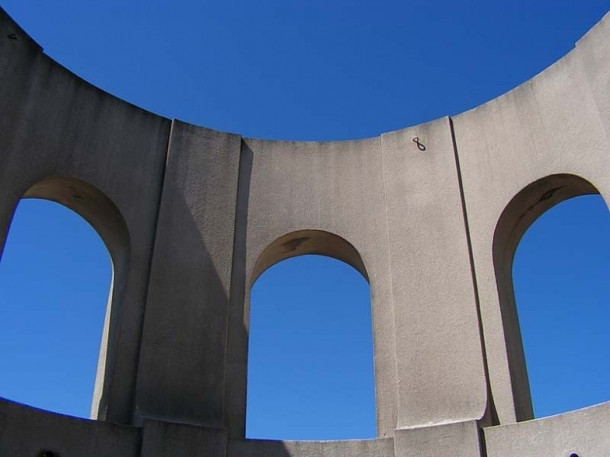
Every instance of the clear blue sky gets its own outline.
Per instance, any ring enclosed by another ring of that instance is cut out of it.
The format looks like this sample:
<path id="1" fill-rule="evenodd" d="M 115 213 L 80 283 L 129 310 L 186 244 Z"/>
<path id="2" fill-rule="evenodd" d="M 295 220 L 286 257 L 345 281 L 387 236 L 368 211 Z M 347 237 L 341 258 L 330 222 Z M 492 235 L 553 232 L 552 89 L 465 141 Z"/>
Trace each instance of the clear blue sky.
<path id="1" fill-rule="evenodd" d="M 362 138 L 467 110 L 517 86 L 560 58 L 608 10 L 608 1 L 383 1 L 302 1 L 270 0 L 176 1 L 0 0 L 0 4 L 53 58 L 87 80 L 120 97 L 159 114 L 252 137 L 315 140 Z M 278 264 L 263 275 L 254 287 L 248 435 L 257 437 L 312 438 L 350 438 L 374 436 L 374 409 L 368 285 L 355 271 L 334 260 L 304 257 Z M 56 204 L 24 201 L 16 215 L 0 268 L 0 395 L 54 410 L 87 417 L 110 273 L 109 257 L 97 235 L 76 217 Z M 607 331 L 610 309 L 606 290 L 610 256 L 608 211 L 599 197 L 585 197 L 567 202 L 542 216 L 527 234 L 516 255 L 515 282 L 537 415 L 542 416 L 610 399 L 610 338 Z M 300 363 L 291 365 L 285 351 L 303 356 Z M 291 320 L 303 324 L 298 330 L 287 325 Z M 329 398 L 344 402 L 325 407 Z M 330 369 L 341 360 L 341 370 Z"/>

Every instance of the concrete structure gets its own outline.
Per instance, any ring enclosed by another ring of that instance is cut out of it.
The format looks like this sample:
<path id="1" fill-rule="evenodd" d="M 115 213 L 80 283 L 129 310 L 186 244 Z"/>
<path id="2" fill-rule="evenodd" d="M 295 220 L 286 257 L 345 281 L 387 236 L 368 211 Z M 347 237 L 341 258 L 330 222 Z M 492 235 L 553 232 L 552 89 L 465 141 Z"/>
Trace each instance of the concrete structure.
<path id="1" fill-rule="evenodd" d="M 254 140 L 166 119 L 141 110 L 95 88 L 51 60 L 4 12 L 0 12 L 0 244 L 4 243 L 15 207 L 21 198 L 38 197 L 60 202 L 79 213 L 97 229 L 110 251 L 114 267 L 114 283 L 108 309 L 91 421 L 71 418 L 0 400 L 0 455 L 4 457 L 42 455 L 111 457 L 161 456 L 298 457 L 374 456 L 471 457 L 562 456 L 600 457 L 610 455 L 610 403 L 532 422 L 532 410 L 511 280 L 513 253 L 524 231 L 545 210 L 569 197 L 598 192 L 610 202 L 610 14 L 591 30 L 566 57 L 524 85 L 470 112 L 360 141 L 317 143 Z M 369 280 L 372 293 L 379 439 L 366 441 L 324 442 L 282 442 L 244 439 L 250 287 L 261 272 L 282 259 L 306 253 L 326 254 L 351 264 Z"/>

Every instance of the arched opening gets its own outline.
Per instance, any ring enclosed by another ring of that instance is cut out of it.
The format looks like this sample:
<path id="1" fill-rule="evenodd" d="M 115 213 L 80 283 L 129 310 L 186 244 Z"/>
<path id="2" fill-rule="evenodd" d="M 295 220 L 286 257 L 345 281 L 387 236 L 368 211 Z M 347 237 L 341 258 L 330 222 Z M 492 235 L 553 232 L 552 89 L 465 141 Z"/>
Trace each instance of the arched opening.
<path id="1" fill-rule="evenodd" d="M 0 338 L 0 370 L 3 374 L 0 386 L 0 395 L 25 404 L 80 417 L 104 418 L 106 405 L 107 375 L 114 359 L 120 299 L 125 286 L 129 244 L 126 227 L 118 210 L 111 201 L 93 186 L 74 178 L 50 177 L 39 181 L 28 189 L 15 209 L 1 259 L 2 321 L 11 328 Z"/>
<path id="2" fill-rule="evenodd" d="M 589 182 L 575 175 L 559 174 L 545 177 L 527 186 L 512 199 L 503 212 L 499 220 L 494 234 L 493 255 L 509 367 L 517 420 L 526 420 L 534 417 L 531 393 L 530 379 L 526 362 L 526 351 L 528 359 L 540 349 L 548 355 L 554 352 L 554 359 L 562 362 L 554 368 L 564 370 L 564 375 L 572 376 L 581 389 L 586 389 L 587 381 L 578 371 L 577 367 L 566 365 L 565 352 L 562 348 L 552 348 L 551 341 L 541 338 L 545 333 L 560 330 L 565 341 L 569 341 L 572 336 L 576 334 L 570 327 L 570 320 L 562 330 L 549 328 L 559 323 L 551 318 L 550 310 L 557 312 L 560 306 L 553 297 L 553 288 L 557 290 L 558 283 L 545 291 L 540 288 L 541 284 L 530 283 L 537 296 L 533 299 L 527 298 L 517 306 L 514 280 L 520 279 L 519 291 L 523 291 L 523 276 L 527 282 L 535 280 L 534 275 L 528 275 L 522 263 L 515 264 L 515 253 L 526 232 L 532 226 L 534 236 L 540 224 L 543 230 L 547 219 L 553 220 L 556 214 L 560 215 L 564 207 L 571 208 L 579 203 L 579 198 L 565 203 L 546 214 L 548 210 L 565 201 L 581 196 L 598 194 L 597 189 Z M 572 290 L 577 290 L 577 283 L 579 265 L 572 264 L 565 265 L 563 281 L 571 286 Z M 586 313 L 585 308 L 578 308 L 578 302 L 564 307 L 564 311 L 572 307 L 572 312 Z M 536 328 L 531 328 L 530 313 L 538 314 Z M 557 254 L 567 242 L 557 241 L 553 248 Z M 524 342 L 530 347 L 532 331 L 535 336 L 531 354 L 528 348 L 524 352 Z M 546 408 L 536 412 L 536 416 L 547 415 L 550 410 Z M 522 328 L 520 324 L 521 313 L 527 318 Z M 555 412 L 569 410 L 573 407 L 559 407 Z M 570 351 L 575 351 L 576 345 L 570 345 Z M 513 266 L 520 269 L 513 275 Z M 582 213 L 579 217 L 579 222 L 584 221 Z M 577 316 L 573 315 L 571 319 L 576 322 Z M 529 233 L 525 238 L 527 248 Z M 529 307 L 526 317 L 524 307 Z M 524 254 L 520 248 L 519 258 Z M 523 330 L 527 331 L 529 335 L 523 335 Z M 598 196 L 598 203 L 603 200 Z M 580 297 L 581 304 L 584 297 Z M 589 319 L 594 316 L 585 316 Z"/>
<path id="3" fill-rule="evenodd" d="M 573 410 L 610 400 L 610 365 L 610 335 L 607 324 L 610 320 L 610 303 L 608 289 L 610 274 L 610 214 L 600 195 L 587 195 L 566 200 L 540 216 L 525 233 L 516 251 L 513 272 L 516 299 L 535 417 L 543 417 Z"/>
<path id="4" fill-rule="evenodd" d="M 370 288 L 362 260 L 353 246 L 337 236 L 322 231 L 303 231 L 290 234 L 273 243 L 261 256 L 255 269 L 256 281 L 251 290 L 246 437 L 251 438 L 310 440 L 372 438 L 376 436 L 375 386 Z"/>
<path id="5" fill-rule="evenodd" d="M 0 280 L 2 295 L 1 319 L 4 329 L 0 336 L 0 389 L 1 395 L 15 401 L 53 411 L 81 417 L 89 416 L 107 300 L 111 282 L 112 268 L 107 250 L 94 229 L 75 213 L 61 205 L 45 200 L 27 199 L 21 201 L 14 216 L 1 263 Z"/>

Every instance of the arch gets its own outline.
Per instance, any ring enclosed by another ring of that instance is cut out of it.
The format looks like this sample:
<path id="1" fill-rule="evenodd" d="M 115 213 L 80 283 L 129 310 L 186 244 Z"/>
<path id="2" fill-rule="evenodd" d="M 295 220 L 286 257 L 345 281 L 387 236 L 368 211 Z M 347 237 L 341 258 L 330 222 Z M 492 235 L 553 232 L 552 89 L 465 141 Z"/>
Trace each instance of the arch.
<path id="1" fill-rule="evenodd" d="M 516 417 L 518 421 L 533 419 L 533 410 L 529 383 L 521 334 L 517 311 L 513 281 L 513 263 L 516 250 L 522 237 L 535 220 L 552 207 L 568 199 L 579 196 L 599 193 L 595 186 L 584 178 L 570 174 L 553 174 L 540 179 L 523 188 L 506 206 L 499 219 L 494 232 L 492 252 L 501 314 Z"/>
<path id="2" fill-rule="evenodd" d="M 280 236 L 266 246 L 249 252 L 252 257 L 243 265 L 244 270 L 233 274 L 231 301 L 233 308 L 230 324 L 227 356 L 228 360 L 228 369 L 226 395 L 228 407 L 226 413 L 230 433 L 233 438 L 244 439 L 246 432 L 246 418 L 248 367 L 248 356 L 250 317 L 251 289 L 256 281 L 267 269 L 283 260 L 307 254 L 316 254 L 337 259 L 353 267 L 370 283 L 368 273 L 361 255 L 351 243 L 339 236 L 323 230 L 313 229 L 304 229 L 287 233 Z M 376 385 L 380 384 L 376 373 Z"/>
<path id="3" fill-rule="evenodd" d="M 366 280 L 370 282 L 364 263 L 360 255 L 353 245 L 340 236 L 321 230 L 308 229 L 291 232 L 278 238 L 264 249 L 260 255 L 254 267 L 250 284 L 254 283 L 262 273 L 273 265 L 283 260 L 302 255 L 315 254 L 331 257 L 344 262 L 356 269 Z"/>
<path id="4" fill-rule="evenodd" d="M 110 387 L 104 383 L 110 376 L 116 354 L 116 348 L 118 337 L 118 323 L 120 319 L 121 301 L 127 282 L 127 274 L 129 266 L 130 243 L 127 226 L 118 208 L 101 190 L 82 180 L 72 177 L 51 176 L 40 179 L 26 190 L 22 195 L 23 199 L 35 198 L 53 201 L 67 207 L 83 218 L 96 230 L 109 252 L 112 264 L 112 278 L 106 311 L 91 410 L 91 417 L 97 419 L 105 418 L 107 407 L 106 393 Z"/>
<path id="5" fill-rule="evenodd" d="M 271 277 L 266 275 L 273 269 L 276 273 L 280 271 L 274 269 L 278 267 L 284 262 L 290 259 L 297 261 L 294 257 L 299 257 L 303 262 L 316 263 L 316 268 L 320 268 L 320 263 L 327 262 L 327 266 L 334 265 L 327 272 L 333 271 L 340 268 L 342 272 L 351 271 L 352 278 L 359 279 L 359 283 L 366 284 L 366 300 L 362 294 L 347 303 L 343 302 L 346 305 L 361 304 L 366 301 L 368 310 L 366 311 L 369 315 L 369 322 L 366 326 L 371 326 L 368 331 L 367 340 L 370 335 L 370 349 L 372 356 L 372 367 L 372 372 L 359 372 L 364 375 L 363 378 L 370 376 L 369 380 L 377 384 L 377 373 L 374 368 L 374 354 L 375 350 L 373 342 L 374 336 L 372 330 L 372 323 L 373 315 L 371 291 L 368 273 L 363 260 L 359 253 L 354 246 L 342 237 L 326 231 L 308 229 L 291 232 L 278 238 L 267 246 L 259 256 L 255 264 L 251 275 L 246 299 L 248 336 L 247 341 L 248 347 L 253 341 L 250 337 L 252 311 L 251 307 L 253 298 L 253 291 L 257 283 L 258 279 L 269 281 Z M 263 439 L 351 439 L 358 438 L 357 434 L 364 432 L 361 430 L 335 430 L 330 426 L 326 434 L 318 437 L 315 432 L 308 436 L 301 436 L 291 435 L 294 431 L 287 432 L 287 429 L 282 432 L 269 429 L 261 436 L 256 435 L 256 438 Z M 304 329 L 302 322 L 307 322 L 310 318 L 312 323 L 316 318 L 311 316 L 317 316 L 319 309 L 314 306 L 305 306 L 311 302 L 305 301 L 295 308 L 302 310 L 298 312 L 302 319 L 289 319 L 284 325 L 278 325 L 274 323 L 273 327 L 282 328 L 292 328 L 291 325 L 295 323 L 297 330 L 293 329 L 293 332 L 288 332 L 292 335 L 299 335 Z M 314 287 L 309 287 L 309 283 L 314 286 L 317 282 L 314 271 L 300 275 L 301 270 L 294 270 L 295 266 L 300 264 L 288 262 L 284 268 L 292 269 L 289 276 L 293 278 L 300 276 L 308 284 L 298 295 L 300 299 L 295 299 L 295 303 L 299 301 L 303 296 L 307 296 L 307 290 L 317 289 Z M 329 341 L 326 330 L 311 330 L 317 328 L 314 323 L 312 326 L 306 325 L 307 330 L 315 333 L 316 335 L 319 331 L 322 336 L 318 343 L 313 343 L 307 348 L 317 347 L 317 355 L 322 353 L 319 345 L 325 345 L 325 349 L 321 349 L 328 354 L 336 354 L 331 349 L 332 345 Z M 324 309 L 328 309 L 329 305 L 336 303 L 332 300 L 326 300 L 325 297 L 315 297 L 313 302 L 319 305 Z M 274 286 L 281 284 L 283 288 L 288 284 L 298 287 L 299 281 L 295 281 L 296 284 L 291 284 L 289 278 L 285 277 L 279 283 L 275 282 Z M 320 392 L 324 392 L 323 381 L 320 383 L 312 383 Z M 376 428 L 378 421 L 375 410 L 372 415 L 368 419 L 373 420 Z M 253 361 L 250 355 L 253 348 L 249 347 L 247 361 L 248 365 Z M 371 393 L 374 400 L 374 408 L 377 408 L 376 393 L 374 389 Z M 333 307 L 335 311 L 341 313 L 345 312 L 343 307 Z M 251 387 L 250 382 L 250 367 L 247 368 L 248 376 L 247 384 Z M 329 292 L 328 285 L 323 282 L 322 289 Z M 303 359 L 299 359 L 298 366 L 302 363 L 310 364 L 311 360 L 305 363 Z M 298 358 L 298 350 L 292 356 Z M 276 364 L 281 366 L 282 362 L 278 359 Z M 345 344 L 341 342 L 341 337 L 336 345 Z M 293 298 L 284 298 L 292 303 Z M 293 372 L 295 369 L 287 369 L 286 372 Z M 294 412 L 296 410 L 288 408 L 284 413 L 290 410 Z M 364 334 L 359 331 L 356 334 L 363 336 Z M 285 342 L 286 346 L 290 346 L 291 342 Z M 298 409 L 293 403 L 290 407 Z M 359 307 L 359 312 L 363 312 L 363 308 Z M 350 436 L 350 433 L 355 433 L 357 436 Z M 305 264 L 300 265 L 306 269 Z M 265 325 L 270 325 L 267 320 Z M 305 256 L 311 256 L 308 258 L 302 258 Z M 328 277 L 324 279 L 332 281 Z M 264 347 L 270 347 L 268 343 Z M 364 394 L 362 398 L 368 398 Z M 272 435 L 266 435 L 269 431 Z M 283 433 L 289 433 L 285 437 Z M 335 325 L 339 321 L 334 321 Z M 301 322 L 301 327 L 297 324 Z M 296 343 L 297 348 L 300 343 Z M 357 359 L 361 363 L 362 359 Z M 333 367 L 337 364 L 333 362 Z M 258 321 L 260 323 L 260 314 Z M 367 436 L 368 439 L 373 436 Z M 364 290 L 357 289 L 361 292 Z M 269 284 L 265 287 L 269 288 Z M 282 340 L 280 336 L 278 340 Z"/>

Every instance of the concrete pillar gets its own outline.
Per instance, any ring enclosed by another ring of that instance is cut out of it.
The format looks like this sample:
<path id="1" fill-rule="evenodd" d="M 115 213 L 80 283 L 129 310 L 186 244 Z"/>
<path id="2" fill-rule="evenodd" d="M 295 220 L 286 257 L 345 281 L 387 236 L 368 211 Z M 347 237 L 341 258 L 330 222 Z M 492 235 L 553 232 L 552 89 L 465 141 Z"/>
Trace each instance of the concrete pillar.
<path id="1" fill-rule="evenodd" d="M 402 428 L 481 419 L 487 409 L 487 393 L 476 301 L 453 142 L 450 121 L 446 118 L 430 123 L 381 136 L 384 180 L 387 196 L 387 210 L 393 298 L 395 311 L 396 351 L 398 387 L 398 407 L 397 428 Z M 417 137 L 421 146 L 414 142 Z"/>
<path id="2" fill-rule="evenodd" d="M 136 413 L 139 417 L 216 427 L 224 427 L 224 388 L 228 306 L 231 276 L 240 152 L 240 137 L 174 121 L 172 129 L 156 234 L 138 376 Z"/>

